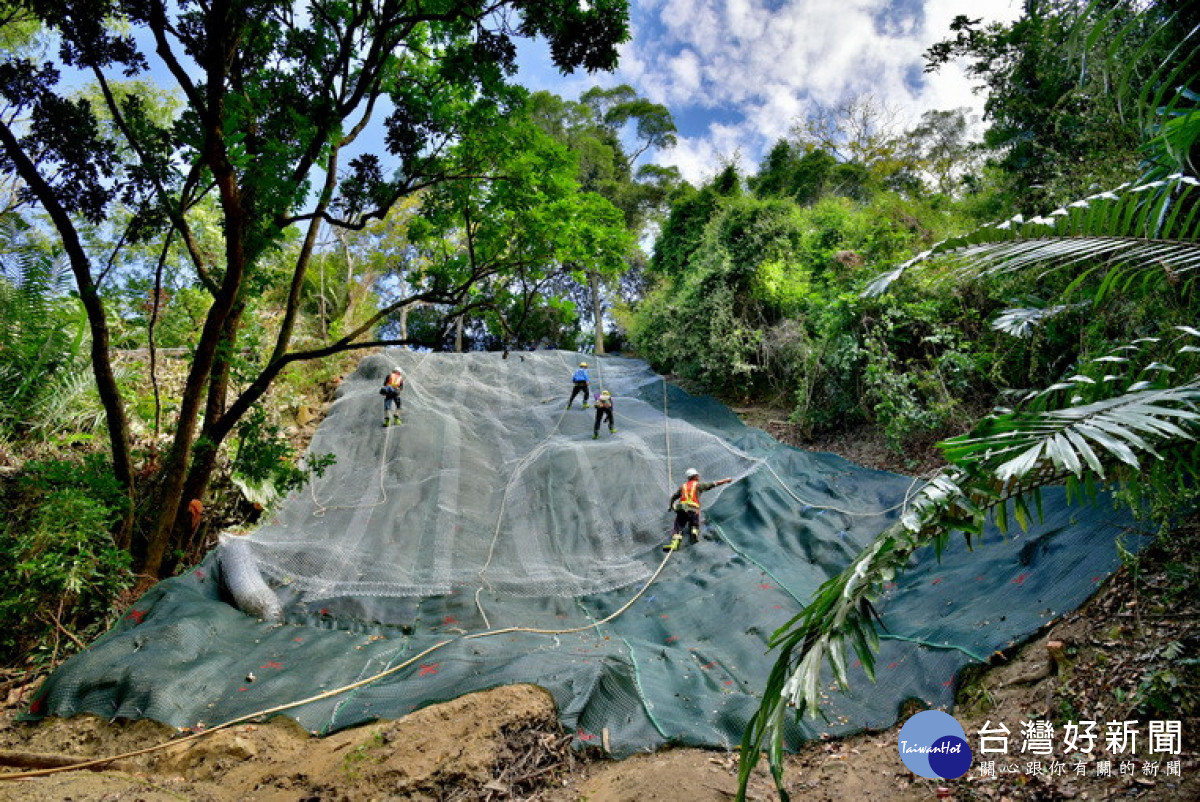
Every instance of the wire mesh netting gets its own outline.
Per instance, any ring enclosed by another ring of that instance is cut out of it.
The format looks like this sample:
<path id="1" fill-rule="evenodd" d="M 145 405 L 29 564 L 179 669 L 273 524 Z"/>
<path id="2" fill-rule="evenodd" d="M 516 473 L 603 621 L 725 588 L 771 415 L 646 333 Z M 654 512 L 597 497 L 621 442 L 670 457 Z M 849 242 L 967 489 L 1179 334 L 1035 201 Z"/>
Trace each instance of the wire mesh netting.
<path id="1" fill-rule="evenodd" d="M 917 480 L 854 465 L 843 458 L 785 447 L 711 399 L 689 396 L 637 360 L 560 352 L 444 354 L 391 350 L 366 358 L 344 383 L 309 452 L 336 456 L 335 465 L 285 501 L 272 519 L 235 544 L 256 566 L 280 620 L 261 621 L 233 607 L 219 550 L 191 571 L 161 583 L 140 599 L 116 628 L 51 675 L 30 710 L 33 717 L 89 712 L 115 718 L 152 718 L 180 727 L 208 726 L 294 701 L 311 700 L 286 711 L 312 732 L 323 733 L 503 684 L 534 682 L 553 693 L 564 724 L 586 743 L 607 729 L 614 754 L 622 755 L 675 743 L 731 748 L 739 740 L 774 661 L 766 642 L 834 574 L 900 514 Z M 1052 488 L 1045 496 L 1045 519 L 1024 533 L 989 533 L 972 555 L 955 543 L 939 562 L 922 552 L 878 603 L 886 626 L 876 683 L 852 670 L 850 692 L 828 694 L 829 723 L 794 722 L 789 741 L 890 725 L 908 697 L 949 706 L 959 669 L 1021 640 L 1082 602 L 1119 561 L 1117 542 L 1134 551 L 1142 540 L 1127 516 L 1104 505 L 1070 509 Z M 666 501 L 690 467 L 707 480 L 735 480 L 704 494 L 705 537 L 662 561 L 672 517 Z M 592 395 L 607 388 L 615 399 L 615 433 L 577 402 L 568 410 L 572 373 L 583 358 L 590 363 Z M 379 386 L 393 366 L 405 372 L 401 426 L 385 427 Z"/>

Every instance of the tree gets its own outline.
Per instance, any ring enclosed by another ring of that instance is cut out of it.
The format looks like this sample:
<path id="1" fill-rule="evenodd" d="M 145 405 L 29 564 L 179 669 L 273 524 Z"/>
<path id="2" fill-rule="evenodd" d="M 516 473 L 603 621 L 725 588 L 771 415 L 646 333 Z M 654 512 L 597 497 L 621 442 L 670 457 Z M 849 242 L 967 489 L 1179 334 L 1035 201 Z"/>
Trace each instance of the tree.
<path id="1" fill-rule="evenodd" d="M 738 196 L 739 178 L 735 166 L 727 165 L 719 175 L 698 190 L 686 183 L 676 188 L 670 196 L 670 210 L 655 241 L 649 267 L 652 274 L 659 278 L 674 278 L 681 276 L 701 245 L 706 227 L 719 212 L 725 199 Z"/>
<path id="2" fill-rule="evenodd" d="M 866 200 L 866 189 L 874 180 L 858 162 L 839 162 L 829 151 L 815 147 L 807 149 L 782 139 L 772 148 L 756 176 L 749 180 L 750 189 L 758 196 L 764 198 L 773 197 L 790 198 L 802 205 L 812 205 L 827 195 L 839 195 L 859 200 Z"/>
<path id="3" fill-rule="evenodd" d="M 909 167 L 903 145 L 904 140 L 900 110 L 869 94 L 859 94 L 831 106 L 815 103 L 809 115 L 792 127 L 792 136 L 804 152 L 823 152 L 833 157 L 840 169 L 840 175 L 832 176 L 836 193 L 864 201 L 867 189 L 874 183 L 886 184 L 898 174 L 905 172 Z"/>
<path id="4" fill-rule="evenodd" d="M 1037 213 L 1090 193 L 1094 185 L 1109 186 L 1122 180 L 1141 161 L 1138 146 L 1152 121 L 1146 112 L 1156 107 L 1155 94 L 1190 80 L 1186 72 L 1159 75 L 1159 66 L 1172 58 L 1178 65 L 1178 47 L 1200 23 L 1200 13 L 1195 4 L 1108 2 L 1077 0 L 1027 2 L 1025 14 L 1013 23 L 981 25 L 982 20 L 959 15 L 950 26 L 954 37 L 933 45 L 926 53 L 927 73 L 955 60 L 965 60 L 967 74 L 979 79 L 987 90 L 984 118 L 990 122 L 983 141 L 1008 179 L 1007 189 L 1024 211 Z"/>
<path id="5" fill-rule="evenodd" d="M 338 339 L 302 351 L 291 348 L 301 294 L 322 224 L 355 229 L 383 216 L 398 199 L 447 179 L 446 151 L 466 126 L 483 126 L 507 112 L 518 97 L 504 81 L 513 70 L 516 36 L 545 36 L 559 68 L 611 69 L 628 32 L 625 0 L 508 0 L 426 4 L 405 0 L 314 0 L 301 12 L 283 0 L 138 0 L 27 0 L 21 4 L 58 36 L 61 69 L 80 71 L 96 81 L 123 146 L 103 137 L 95 108 L 62 85 L 60 68 L 11 55 L 0 66 L 0 90 L 10 109 L 0 124 L 1 171 L 17 175 L 56 228 L 89 319 L 93 371 L 105 409 L 115 476 L 131 495 L 134 491 L 127 414 L 109 359 L 109 314 L 97 289 L 98 265 L 81 241 L 80 225 L 101 222 L 117 199 L 135 210 L 129 240 L 151 237 L 168 230 L 184 244 L 198 279 L 212 296 L 187 377 L 170 452 L 156 481 L 158 515 L 146 531 L 123 530 L 116 535 L 147 582 L 159 575 L 187 545 L 186 501 L 204 496 L 220 445 L 283 369 L 295 362 L 379 343 L 369 336 L 379 322 L 406 304 L 434 301 L 454 306 L 465 301 L 469 287 L 436 283 L 389 306 Z M 231 373 L 250 295 L 262 279 L 262 263 L 292 226 L 303 231 L 288 277 L 287 303 L 266 363 L 234 398 Z M 112 89 L 112 74 L 142 74 L 154 63 L 177 84 L 185 109 L 170 126 L 156 124 L 137 95 L 118 96 Z M 214 259 L 198 247 L 189 213 L 210 194 L 220 203 L 223 251 Z M 381 133 L 386 153 L 363 152 L 343 166 L 345 155 L 368 129 Z"/>
<path id="6" fill-rule="evenodd" d="M 967 121 L 964 109 L 923 112 L 920 122 L 906 133 L 904 148 L 907 160 L 912 166 L 914 180 L 920 185 L 924 184 L 926 177 L 932 180 L 934 191 L 949 197 L 954 196 L 964 174 L 972 168 L 973 157 L 968 135 Z"/>
<path id="7" fill-rule="evenodd" d="M 776 770 L 786 707 L 815 715 L 819 709 L 820 671 L 827 662 L 838 682 L 846 686 L 846 656 L 851 649 L 871 678 L 878 641 L 873 601 L 920 548 L 932 546 L 939 555 L 954 532 L 962 532 L 969 546 L 990 518 L 1003 530 L 1011 515 L 1023 528 L 1035 517 L 1040 487 L 1065 482 L 1069 499 L 1092 499 L 1099 484 L 1124 485 L 1135 508 L 1144 494 L 1172 494 L 1197 479 L 1200 433 L 1200 332 L 1189 325 L 1168 325 L 1154 337 L 1143 337 L 1071 366 L 1071 375 L 1027 397 L 1017 409 L 999 412 L 978 423 L 971 432 L 940 444 L 950 465 L 917 492 L 901 520 L 884 531 L 840 573 L 820 586 L 809 605 L 773 635 L 770 646 L 780 650 L 760 707 L 743 739 L 742 789 L 765 739 L 771 741 L 772 767 Z M 1185 175 L 1162 187 L 1144 183 L 1122 194 L 1102 193 L 1054 219 L 1014 220 L 1003 226 L 947 241 L 880 279 L 869 291 L 879 293 L 913 267 L 942 256 L 970 275 L 1055 270 L 1086 274 L 1101 270 L 1091 299 L 1098 303 L 1107 292 L 1129 291 L 1144 282 L 1193 284 L 1200 257 L 1199 180 Z M 994 324 L 1015 333 L 1055 313 L 1059 308 L 1009 311 Z M 1194 303 L 1184 320 L 1194 320 Z"/>
<path id="8" fill-rule="evenodd" d="M 647 222 L 663 204 L 668 194 L 679 181 L 678 170 L 647 164 L 634 171 L 635 162 L 651 149 L 664 150 L 674 147 L 676 128 L 668 109 L 639 97 L 631 86 L 622 85 L 611 89 L 595 87 L 586 91 L 578 103 L 567 102 L 547 92 L 536 93 L 529 101 L 533 116 L 541 128 L 571 149 L 578 157 L 578 178 L 583 189 L 599 194 L 622 211 L 628 231 L 636 238 L 640 237 Z M 604 354 L 604 312 L 600 273 L 590 269 L 587 273 L 587 300 L 592 310 L 596 353 Z M 631 129 L 634 151 L 628 154 L 622 137 Z"/>
<path id="9" fill-rule="evenodd" d="M 409 235 L 429 266 L 423 274 L 408 281 L 431 291 L 440 283 L 469 289 L 457 307 L 458 321 L 468 314 L 487 313 L 505 347 L 530 342 L 526 325 L 549 286 L 564 274 L 610 276 L 617 274 L 632 243 L 619 211 L 599 195 L 578 190 L 575 157 L 518 111 L 500 124 L 467 132 L 450 154 L 448 162 L 456 176 L 426 191 L 419 216 L 409 225 Z"/>

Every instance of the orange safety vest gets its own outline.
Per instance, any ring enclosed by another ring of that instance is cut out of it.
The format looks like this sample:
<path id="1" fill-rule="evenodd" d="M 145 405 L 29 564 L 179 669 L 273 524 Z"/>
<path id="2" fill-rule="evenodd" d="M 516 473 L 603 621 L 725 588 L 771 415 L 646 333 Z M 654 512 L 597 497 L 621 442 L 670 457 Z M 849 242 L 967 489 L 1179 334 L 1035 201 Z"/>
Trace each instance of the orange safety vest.
<path id="1" fill-rule="evenodd" d="M 699 482 L 698 478 L 688 481 L 680 487 L 680 498 L 679 500 L 682 505 L 698 509 L 700 508 L 699 498 L 700 494 L 698 486 Z"/>
<path id="2" fill-rule="evenodd" d="M 385 382 L 387 386 L 402 388 L 404 383 L 404 379 L 403 375 L 389 374 Z"/>

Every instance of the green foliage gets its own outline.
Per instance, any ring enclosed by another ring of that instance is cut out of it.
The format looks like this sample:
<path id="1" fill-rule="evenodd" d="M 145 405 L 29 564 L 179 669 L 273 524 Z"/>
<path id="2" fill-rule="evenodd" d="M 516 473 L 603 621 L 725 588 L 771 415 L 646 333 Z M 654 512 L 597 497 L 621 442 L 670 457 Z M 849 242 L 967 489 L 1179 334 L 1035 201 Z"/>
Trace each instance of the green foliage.
<path id="1" fill-rule="evenodd" d="M 581 189 L 595 194 L 620 211 L 631 242 L 641 239 L 649 222 L 659 216 L 662 204 L 680 180 L 677 168 L 644 163 L 635 170 L 635 164 L 645 153 L 672 148 L 676 140 L 676 127 L 667 108 L 640 97 L 628 84 L 610 88 L 594 87 L 584 92 L 578 103 L 564 100 L 548 92 L 535 92 L 524 104 L 532 122 L 555 141 L 565 146 L 577 162 L 576 178 Z M 589 263 L 573 267 L 578 276 L 567 275 L 555 282 L 557 295 L 568 298 L 577 309 L 589 311 L 570 323 L 560 315 L 561 326 L 542 326 L 544 340 L 564 344 L 579 339 L 581 347 L 585 347 L 580 336 L 590 326 L 597 350 L 602 352 L 606 335 L 603 329 L 611 311 L 612 290 L 621 288 L 625 276 L 641 261 L 641 254 L 631 245 L 621 266 L 600 273 Z M 533 314 L 544 324 L 555 323 L 553 309 L 541 308 Z"/>
<path id="2" fill-rule="evenodd" d="M 320 477 L 326 468 L 335 463 L 333 454 L 309 455 L 301 465 L 295 449 L 285 436 L 280 425 L 270 421 L 264 408 L 257 406 L 238 425 L 238 438 L 232 465 L 232 480 L 246 495 L 251 502 L 266 507 L 292 490 L 302 486 L 313 476 Z"/>
<path id="3" fill-rule="evenodd" d="M 585 281 L 589 273 L 613 280 L 626 268 L 625 258 L 634 244 L 620 210 L 598 193 L 582 191 L 577 181 L 575 155 L 522 113 L 513 113 L 506 121 L 475 130 L 450 152 L 450 161 L 462 178 L 448 180 L 424 194 L 418 217 L 407 226 L 409 239 L 423 255 L 420 274 L 406 276 L 407 284 L 418 292 L 448 294 L 485 324 L 495 327 L 488 333 L 505 346 L 537 341 L 534 324 L 551 327 L 571 310 L 548 301 L 550 289 Z"/>
<path id="4" fill-rule="evenodd" d="M 905 441 L 914 436 L 957 430 L 969 422 L 965 407 L 981 389 L 978 344 L 970 342 L 955 324 L 958 313 L 953 296 L 929 295 L 884 306 L 877 314 L 867 313 L 872 322 L 866 327 L 864 339 L 866 361 L 862 377 L 863 403 L 869 407 L 893 449 L 902 454 Z"/>
<path id="5" fill-rule="evenodd" d="M 630 30 L 626 0 L 572 0 L 430 3 L 402 0 L 381 7 L 370 0 L 314 0 L 297 16 L 288 2 L 233 3 L 219 13 L 194 0 L 183 0 L 147 13 L 135 3 L 24 3 L 30 25 L 42 24 L 57 43 L 58 63 L 33 59 L 20 45 L 0 58 L 0 93 L 9 112 L 0 124 L 4 168 L 22 180 L 22 199 L 41 204 L 69 260 L 91 329 L 103 340 L 142 344 L 141 332 L 121 331 L 125 311 L 137 313 L 140 299 L 193 286 L 211 295 L 200 327 L 176 418 L 177 442 L 154 485 L 171 494 L 151 506 L 158 512 L 137 567 L 153 576 L 163 568 L 163 556 L 188 537 L 184 504 L 173 488 L 206 486 L 216 463 L 210 457 L 288 364 L 363 345 L 393 308 L 382 308 L 338 337 L 317 344 L 296 337 L 306 278 L 322 226 L 353 230 L 385 215 L 398 201 L 446 180 L 464 181 L 459 143 L 505 124 L 526 93 L 508 81 L 515 71 L 517 38 L 545 37 L 553 63 L 563 71 L 611 69 Z M 98 348 L 93 369 L 107 419 L 114 470 L 133 492 L 132 443 L 126 400 L 112 372 L 109 351 Z M 475 284 L 514 267 L 508 264 L 469 274 L 466 285 L 434 279 L 397 303 L 439 303 L 444 314 L 473 300 Z M 508 220 L 531 241 L 556 225 L 555 209 L 542 206 L 539 220 Z M 172 69 L 154 72 L 158 92 L 135 82 L 149 73 L 151 50 Z M 499 200 L 508 190 L 505 175 L 474 175 Z M 256 306 L 277 292 L 287 299 L 281 313 L 269 315 Z M 384 145 L 363 153 L 356 139 L 370 126 Z M 82 92 L 62 75 L 73 71 L 94 77 L 96 85 Z M 133 272 L 141 285 L 125 295 L 113 286 Z M 499 150 L 517 163 L 521 147 L 510 142 Z M 335 320 L 323 319 L 319 332 L 333 332 Z M 590 243 L 582 237 L 572 245 L 581 254 Z M 515 164 L 525 179 L 534 166 Z M 544 177 L 552 183 L 562 172 L 551 169 Z M 493 230 L 490 245 L 498 251 L 500 236 Z M 342 161 L 351 146 L 362 155 Z M 194 451 L 197 436 L 209 445 Z M 622 112 L 628 120 L 646 110 Z M 188 463 L 187 451 L 204 457 Z"/>
<path id="6" fill-rule="evenodd" d="M 1124 497 L 1140 507 L 1142 497 L 1166 494 L 1176 498 L 1181 488 L 1194 487 L 1200 462 L 1200 329 L 1158 318 L 1153 336 L 1132 336 L 1103 353 L 1084 351 L 1051 385 L 1026 394 L 1015 409 L 1002 409 L 980 421 L 971 432 L 941 444 L 950 466 L 917 492 L 900 521 L 880 534 L 843 572 L 820 586 L 813 602 L 771 638 L 779 653 L 761 706 L 743 740 L 742 788 L 765 740 L 770 742 L 772 762 L 778 758 L 785 706 L 815 714 L 819 705 L 818 686 L 821 667 L 828 661 L 839 683 L 846 685 L 845 648 L 852 647 L 869 677 L 873 677 L 876 619 L 871 601 L 921 547 L 932 546 L 939 556 L 952 532 L 963 532 L 969 545 L 991 515 L 1002 530 L 1013 520 L 1024 529 L 1038 512 L 1041 486 L 1065 482 L 1068 499 L 1090 501 L 1101 482 L 1124 485 Z M 1121 193 L 1101 193 L 1048 217 L 1026 221 L 1020 217 L 938 245 L 871 283 L 867 295 L 879 294 L 912 268 L 937 259 L 957 267 L 959 279 L 1005 277 L 1029 271 L 1070 276 L 1061 295 L 1084 294 L 1094 307 L 1113 297 L 1148 299 L 1164 293 L 1169 299 L 1200 265 L 1200 215 L 1191 193 L 1200 183 L 1192 176 L 1176 176 L 1169 181 L 1148 182 Z M 1018 335 L 1037 325 L 1050 309 L 1009 311 L 999 328 Z M 1172 699 L 1172 677 L 1163 674 L 1146 679 L 1144 704 Z M 1194 321 L 1194 299 L 1187 302 Z"/>
<path id="7" fill-rule="evenodd" d="M 44 436 L 74 428 L 95 429 L 95 403 L 86 363 L 87 325 L 78 302 L 67 293 L 69 275 L 56 255 L 19 216 L 11 213 L 0 217 L 0 336 L 0 433 L 28 435 L 35 432 Z"/>
<path id="8" fill-rule="evenodd" d="M 0 658 L 7 664 L 28 660 L 34 664 L 55 660 L 76 648 L 63 640 L 69 636 L 84 641 L 111 625 L 117 596 L 134 582 L 129 569 L 129 555 L 115 546 L 109 533 L 125 513 L 126 500 L 106 461 L 100 455 L 90 455 L 81 461 L 55 460 L 29 464 L 7 495 L 10 514 L 0 532 L 0 579 L 5 590 L 0 596 Z"/>
<path id="9" fill-rule="evenodd" d="M 1200 264 L 1200 211 L 1190 157 L 1200 131 L 1191 121 L 1193 96 L 1184 90 L 1159 115 L 1159 131 L 1146 149 L 1155 159 L 1144 183 L 1090 196 L 1028 221 L 1022 215 L 942 242 L 869 284 L 865 295 L 878 296 L 915 266 L 934 265 L 958 287 L 990 286 L 990 291 L 1020 287 L 1019 277 L 1036 272 L 1042 296 L 1035 305 L 1007 309 L 993 323 L 994 330 L 1030 341 L 1049 326 L 1064 326 L 1050 341 L 1074 339 L 1065 364 L 1035 366 L 1039 357 L 1032 348 L 1025 353 L 1031 379 L 1046 374 L 1053 382 L 1021 395 L 1015 409 L 998 409 L 968 433 L 941 444 L 950 466 L 917 492 L 900 521 L 880 534 L 850 565 L 819 588 L 810 604 L 774 634 L 770 645 L 779 651 L 760 706 L 743 738 L 739 796 L 743 799 L 751 771 L 765 745 L 782 794 L 782 726 L 788 705 L 799 713 L 818 713 L 820 671 L 827 662 L 841 686 L 846 686 L 845 654 L 852 647 L 868 677 L 873 678 L 877 619 L 871 601 L 921 547 L 931 546 L 939 557 L 952 532 L 963 532 L 969 545 L 991 514 L 1001 530 L 1012 520 L 1024 528 L 1038 512 L 1041 486 L 1063 482 L 1071 499 L 1091 500 L 1101 482 L 1121 487 L 1120 497 L 1137 509 L 1149 509 L 1165 524 L 1173 520 L 1179 503 L 1194 506 L 1200 435 L 1200 331 L 1195 328 L 1194 272 Z M 955 22 L 960 38 L 944 47 L 988 54 L 976 67 L 1020 90 L 993 92 L 994 137 L 1015 134 L 1020 140 L 1006 151 L 1007 169 L 1023 188 L 1036 176 L 1057 182 L 1049 197 L 1075 180 L 1093 181 L 1099 173 L 1049 173 L 1047 168 L 1086 140 L 1086 125 L 1114 123 L 1094 110 L 1071 120 L 1083 107 L 1063 99 L 1070 80 L 1047 80 L 1046 68 L 1065 76 L 1073 66 L 1057 56 L 1058 41 L 1047 32 L 1076 32 L 1072 19 L 1040 17 L 1041 6 L 1031 6 L 1032 12 L 1010 29 L 981 36 L 964 17 Z M 1086 58 L 1116 25 L 1102 67 L 1114 67 L 1129 41 L 1150 41 L 1176 21 L 1161 24 L 1152 5 L 1140 19 L 1136 7 L 1094 4 L 1080 16 L 1108 8 L 1074 52 Z M 1171 666 L 1145 675 L 1137 700 L 1143 712 L 1178 711 L 1181 681 Z M 1153 76 L 1176 75 L 1195 51 L 1185 41 L 1194 31 L 1190 24 L 1176 41 L 1186 55 L 1181 62 L 1170 56 Z M 1119 70 L 1120 80 L 1134 85 L 1148 49 L 1139 49 Z M 1020 39 L 1027 46 L 1012 63 L 1004 61 L 1005 48 Z M 1102 145 L 1090 149 L 1109 165 L 1120 160 Z M 1068 3 L 1049 7 L 1069 13 L 1081 7 Z M 1023 92 L 1031 84 L 1050 98 Z M 1133 11 L 1134 22 L 1126 26 L 1120 15 Z M 1038 147 L 1052 156 L 1038 164 Z M 891 389 L 902 397 L 910 384 Z"/>
<path id="10" fill-rule="evenodd" d="M 212 302 L 211 294 L 202 288 L 187 286 L 176 288 L 164 288 L 159 291 L 156 310 L 153 281 L 131 275 L 124 286 L 108 295 L 113 308 L 119 312 L 114 321 L 112 336 L 114 347 L 125 349 L 143 349 L 148 347 L 148 328 L 153 315 L 155 347 L 165 349 L 193 348 L 199 338 L 199 333 Z"/>
<path id="11" fill-rule="evenodd" d="M 720 195 L 710 186 L 697 191 L 688 184 L 678 190 L 671 202 L 671 211 L 655 241 L 650 267 L 652 272 L 668 277 L 676 277 L 683 273 L 702 242 L 705 228 L 720 207 Z"/>
<path id="12" fill-rule="evenodd" d="M 1134 694 L 1135 706 L 1138 713 L 1149 718 L 1180 718 L 1193 716 L 1198 708 L 1195 694 L 1189 691 L 1200 675 L 1200 659 L 1182 657 L 1185 652 L 1185 645 L 1178 640 L 1165 643 L 1154 656 L 1157 664 L 1153 669 L 1146 672 Z"/>
<path id="13" fill-rule="evenodd" d="M 793 420 L 808 431 L 863 420 L 886 420 L 896 449 L 908 436 L 943 430 L 963 419 L 963 405 L 973 400 L 964 388 L 986 369 L 986 344 L 973 345 L 977 317 L 958 296 L 930 285 L 882 302 L 864 301 L 847 289 L 864 281 L 872 264 L 885 264 L 902 257 L 934 232 L 959 223 L 951 215 L 889 194 L 877 195 L 867 207 L 833 194 L 806 206 L 780 198 L 720 196 L 712 186 L 679 195 L 654 255 L 662 272 L 629 321 L 630 336 L 638 351 L 658 368 L 699 382 L 709 391 L 768 392 L 794 398 Z"/>
<path id="14" fill-rule="evenodd" d="M 839 164 L 832 154 L 820 148 L 805 150 L 797 147 L 787 140 L 783 139 L 778 141 L 768 154 L 757 175 L 751 178 L 748 183 L 755 195 L 762 198 L 789 198 L 802 205 L 807 205 L 843 188 L 843 180 L 839 180 Z"/>
<path id="15" fill-rule="evenodd" d="M 929 71 L 958 58 L 966 61 L 967 73 L 983 81 L 988 89 L 985 111 L 991 123 L 985 138 L 1009 197 L 1020 209 L 1043 212 L 1062 202 L 1085 195 L 1097 186 L 1114 186 L 1138 165 L 1143 132 L 1152 127 L 1152 110 L 1163 104 L 1162 92 L 1171 91 L 1196 73 L 1188 64 L 1197 49 L 1186 38 L 1195 36 L 1200 17 L 1192 4 L 1117 2 L 1029 3 L 1025 14 L 1013 24 L 980 26 L 981 20 L 961 16 L 950 26 L 956 37 L 934 45 L 927 53 Z"/>
<path id="16" fill-rule="evenodd" d="M 770 336 L 763 333 L 808 302 L 811 272 L 795 260 L 803 234 L 797 208 L 788 202 L 741 197 L 727 199 L 704 232 L 704 238 L 683 275 L 669 279 L 644 299 L 629 332 L 640 353 L 659 366 L 722 392 L 740 388 L 743 393 L 755 383 L 765 380 L 762 366 L 772 358 L 761 353 Z"/>

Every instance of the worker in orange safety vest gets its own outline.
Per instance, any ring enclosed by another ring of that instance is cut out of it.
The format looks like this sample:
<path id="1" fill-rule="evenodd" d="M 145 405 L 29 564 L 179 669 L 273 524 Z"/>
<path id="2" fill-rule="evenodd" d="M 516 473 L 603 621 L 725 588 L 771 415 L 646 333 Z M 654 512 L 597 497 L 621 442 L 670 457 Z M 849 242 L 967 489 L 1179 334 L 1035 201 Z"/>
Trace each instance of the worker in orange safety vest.
<path id="1" fill-rule="evenodd" d="M 400 394 L 404 387 L 405 378 L 400 369 L 396 367 L 385 379 L 383 385 L 379 391 L 384 397 L 384 409 L 383 428 L 393 424 L 400 425 L 401 421 L 400 415 L 402 403 Z"/>
<path id="2" fill-rule="evenodd" d="M 676 490 L 670 498 L 669 509 L 675 512 L 675 519 L 671 535 L 671 541 L 663 547 L 664 551 L 675 551 L 682 543 L 683 531 L 687 531 L 689 535 L 689 542 L 693 544 L 698 542 L 701 522 L 700 517 L 700 495 L 704 492 L 721 485 L 729 484 L 733 479 L 727 478 L 712 482 L 701 482 L 699 473 L 695 468 L 687 470 L 685 483 Z"/>

